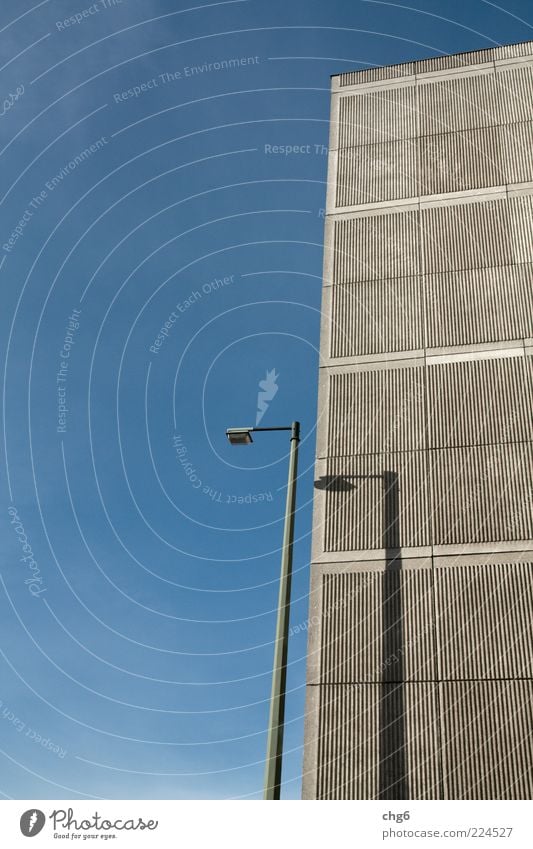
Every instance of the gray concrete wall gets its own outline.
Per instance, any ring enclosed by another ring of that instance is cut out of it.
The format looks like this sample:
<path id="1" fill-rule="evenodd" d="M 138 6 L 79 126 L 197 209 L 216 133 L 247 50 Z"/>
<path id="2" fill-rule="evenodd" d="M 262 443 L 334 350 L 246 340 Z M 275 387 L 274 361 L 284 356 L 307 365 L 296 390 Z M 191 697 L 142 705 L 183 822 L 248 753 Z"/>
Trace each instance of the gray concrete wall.
<path id="1" fill-rule="evenodd" d="M 325 241 L 318 426 L 314 508 L 303 798 L 521 799 L 533 796 L 532 759 L 533 447 L 533 41 L 522 44 L 333 76 Z"/>

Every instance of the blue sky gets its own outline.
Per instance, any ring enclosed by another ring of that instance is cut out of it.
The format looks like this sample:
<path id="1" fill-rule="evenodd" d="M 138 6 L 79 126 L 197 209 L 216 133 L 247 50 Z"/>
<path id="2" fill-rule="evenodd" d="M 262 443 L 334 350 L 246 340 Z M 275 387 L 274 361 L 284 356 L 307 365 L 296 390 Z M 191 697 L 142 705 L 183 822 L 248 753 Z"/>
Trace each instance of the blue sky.
<path id="1" fill-rule="evenodd" d="M 230 448 L 224 428 L 255 423 L 260 382 L 274 368 L 277 389 L 260 423 L 265 427 L 302 421 L 292 614 L 293 627 L 307 620 L 324 207 L 327 155 L 330 73 L 531 39 L 533 19 L 529 0 L 419 0 L 411 7 L 393 2 L 241 0 L 209 4 L 164 0 L 123 0 L 119 2 L 1 0 L 0 65 L 4 101 L 0 118 L 1 193 L 0 340 L 5 381 L 3 395 L 0 626 L 1 639 L 0 742 L 2 765 L 1 795 L 8 798 L 260 798 L 262 784 L 288 451 L 287 434 L 258 434 L 251 449 Z M 303 627 L 291 638 L 283 797 L 299 798 L 302 755 L 306 633 Z"/>

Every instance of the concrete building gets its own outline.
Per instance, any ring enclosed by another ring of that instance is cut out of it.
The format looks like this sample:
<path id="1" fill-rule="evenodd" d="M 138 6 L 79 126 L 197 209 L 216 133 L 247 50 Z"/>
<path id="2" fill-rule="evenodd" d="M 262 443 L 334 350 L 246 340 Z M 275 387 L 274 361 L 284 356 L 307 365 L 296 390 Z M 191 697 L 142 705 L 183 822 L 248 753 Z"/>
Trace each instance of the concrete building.
<path id="1" fill-rule="evenodd" d="M 532 544 L 533 188 L 533 42 L 334 75 L 333 79 L 325 242 L 318 425 L 315 488 L 303 793 L 305 799 L 525 799 L 533 796 Z"/>

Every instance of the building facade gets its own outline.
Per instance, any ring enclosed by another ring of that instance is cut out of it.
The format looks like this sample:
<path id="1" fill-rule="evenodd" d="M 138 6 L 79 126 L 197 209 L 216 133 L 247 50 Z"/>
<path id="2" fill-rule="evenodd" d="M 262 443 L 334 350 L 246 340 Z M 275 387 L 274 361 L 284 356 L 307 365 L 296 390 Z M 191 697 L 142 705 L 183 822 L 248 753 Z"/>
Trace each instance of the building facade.
<path id="1" fill-rule="evenodd" d="M 333 77 L 325 241 L 318 422 L 310 601 L 303 797 L 315 799 L 522 799 L 533 797 L 533 682 L 532 659 L 533 542 L 532 450 L 533 370 L 533 41 L 474 52 L 352 72 Z"/>

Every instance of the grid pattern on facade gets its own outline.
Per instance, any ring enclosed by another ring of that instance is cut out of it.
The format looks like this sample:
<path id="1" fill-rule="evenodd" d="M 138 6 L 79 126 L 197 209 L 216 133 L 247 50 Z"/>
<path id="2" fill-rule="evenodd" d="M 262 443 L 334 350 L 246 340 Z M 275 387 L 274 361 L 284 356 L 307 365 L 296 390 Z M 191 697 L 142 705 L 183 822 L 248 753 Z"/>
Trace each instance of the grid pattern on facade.
<path id="1" fill-rule="evenodd" d="M 334 78 L 324 272 L 324 305 L 311 586 L 312 616 L 309 632 L 309 663 L 303 791 L 305 798 L 524 799 L 533 797 L 532 752 L 533 446 L 533 41 L 481 51 L 353 72 Z"/>

